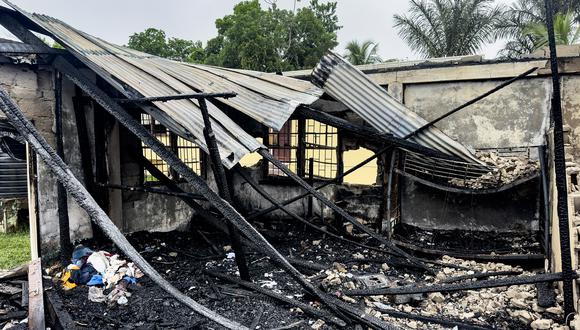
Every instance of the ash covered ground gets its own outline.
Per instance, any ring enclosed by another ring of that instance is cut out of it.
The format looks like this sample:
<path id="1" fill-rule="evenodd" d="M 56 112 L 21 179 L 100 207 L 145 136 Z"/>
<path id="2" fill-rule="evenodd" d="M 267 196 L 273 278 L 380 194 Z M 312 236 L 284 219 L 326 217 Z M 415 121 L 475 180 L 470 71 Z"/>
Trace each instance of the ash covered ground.
<path id="1" fill-rule="evenodd" d="M 262 231 L 266 238 L 285 256 L 309 262 L 309 267 L 297 267 L 322 289 L 401 329 L 453 329 L 453 325 L 443 325 L 404 318 L 396 318 L 390 315 L 392 311 L 444 318 L 486 328 L 513 329 L 562 329 L 563 317 L 560 297 L 555 297 L 552 307 L 538 307 L 536 287 L 532 285 L 517 286 L 455 292 L 391 296 L 352 297 L 344 294 L 347 290 L 364 288 L 377 283 L 389 287 L 421 283 L 441 283 L 452 277 L 482 272 L 510 271 L 530 275 L 542 270 L 497 263 L 468 261 L 444 256 L 438 260 L 458 267 L 433 266 L 433 274 L 409 267 L 401 260 L 379 252 L 346 244 L 297 227 L 279 224 Z M 205 306 L 246 326 L 258 329 L 290 328 L 295 329 L 333 329 L 337 326 L 308 315 L 299 309 L 215 278 L 203 272 L 209 270 L 235 276 L 237 268 L 227 238 L 221 233 L 203 232 L 210 244 L 194 229 L 192 232 L 150 233 L 137 233 L 128 237 L 130 241 L 145 258 L 178 289 Z M 128 305 L 109 307 L 105 304 L 88 301 L 88 289 L 85 285 L 65 292 L 55 283 L 52 289 L 57 290 L 67 311 L 79 328 L 110 329 L 220 329 L 220 326 L 202 317 L 180 304 L 145 276 L 129 288 L 131 295 Z M 324 308 L 318 301 L 304 292 L 297 283 L 270 262 L 268 258 L 256 252 L 248 252 L 250 273 L 254 283 L 315 307 Z M 84 244 L 96 250 L 102 249 L 113 253 L 118 251 L 110 244 L 99 245 L 88 240 Z M 364 329 L 359 326 L 349 324 L 348 329 Z"/>

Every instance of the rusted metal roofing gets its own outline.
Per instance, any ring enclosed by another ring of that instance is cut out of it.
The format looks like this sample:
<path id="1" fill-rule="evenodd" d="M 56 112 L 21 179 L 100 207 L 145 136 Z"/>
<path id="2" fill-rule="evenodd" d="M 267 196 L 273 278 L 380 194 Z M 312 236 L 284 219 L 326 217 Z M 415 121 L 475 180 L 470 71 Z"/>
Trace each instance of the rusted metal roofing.
<path id="1" fill-rule="evenodd" d="M 279 130 L 299 105 L 314 103 L 324 92 L 311 83 L 272 74 L 249 71 L 225 69 L 216 67 L 178 62 L 162 58 L 109 43 L 78 30 L 57 19 L 44 15 L 29 13 L 7 2 L 14 9 L 22 14 L 62 45 L 86 65 L 126 96 L 130 98 L 139 97 L 148 97 L 199 92 L 236 92 L 237 97 L 219 101 L 245 114 L 272 129 Z M 145 109 L 157 120 L 183 137 L 192 141 L 207 151 L 203 133 L 203 121 L 197 100 L 174 100 L 165 102 L 153 102 L 158 109 L 151 107 Z M 208 103 L 208 108 L 224 165 L 230 167 L 237 163 L 243 156 L 263 146 L 235 123 L 216 106 Z"/>
<path id="2" fill-rule="evenodd" d="M 336 54 L 329 52 L 323 58 L 312 73 L 312 81 L 332 97 L 346 105 L 371 125 L 381 132 L 390 133 L 398 137 L 405 137 L 428 122 L 410 110 L 389 95 L 386 90 L 371 80 L 362 72 Z M 467 148 L 451 138 L 434 126 L 431 126 L 420 134 L 408 139 L 414 142 L 470 162 L 481 163 Z"/>

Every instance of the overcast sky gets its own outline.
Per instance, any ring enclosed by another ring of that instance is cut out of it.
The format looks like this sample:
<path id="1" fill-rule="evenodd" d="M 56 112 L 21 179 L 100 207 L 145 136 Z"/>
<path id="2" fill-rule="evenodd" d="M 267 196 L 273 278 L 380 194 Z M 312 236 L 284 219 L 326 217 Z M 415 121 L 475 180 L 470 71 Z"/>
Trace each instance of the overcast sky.
<path id="1" fill-rule="evenodd" d="M 240 0 L 110 0 L 88 1 L 54 0 L 13 0 L 13 2 L 25 10 L 49 15 L 58 18 L 83 31 L 117 44 L 126 44 L 130 35 L 150 27 L 160 28 L 166 32 L 169 37 L 177 37 L 186 39 L 206 41 L 216 35 L 215 19 L 231 13 L 234 5 Z M 415 59 L 419 56 L 412 52 L 398 35 L 393 27 L 393 15 L 407 12 L 409 0 L 338 0 L 338 14 L 340 23 L 343 27 L 338 33 L 339 45 L 336 50 L 340 53 L 344 53 L 344 45 L 352 39 L 363 40 L 370 39 L 379 43 L 379 53 L 382 58 Z M 502 48 L 504 42 L 498 42 L 492 45 L 485 46 L 481 53 L 487 58 L 494 58 L 498 50 Z M 295 0 L 277 0 L 278 5 L 283 8 L 292 9 Z M 297 2 L 299 7 L 307 4 L 310 0 L 302 0 Z M 505 5 L 513 0 L 497 0 Z M 263 6 L 269 6 L 265 1 L 261 0 Z"/>

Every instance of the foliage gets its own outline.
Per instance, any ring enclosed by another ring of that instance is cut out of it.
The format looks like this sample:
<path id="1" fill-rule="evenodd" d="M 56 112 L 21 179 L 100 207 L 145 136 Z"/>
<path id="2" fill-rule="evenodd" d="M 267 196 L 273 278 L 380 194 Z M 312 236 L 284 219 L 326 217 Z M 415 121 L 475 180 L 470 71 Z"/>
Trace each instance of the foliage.
<path id="1" fill-rule="evenodd" d="M 278 8 L 274 2 L 267 10 L 261 7 L 259 0 L 243 1 L 236 5 L 232 14 L 217 19 L 215 23 L 218 32 L 217 36 L 207 41 L 205 49 L 200 41 L 195 42 L 177 38 L 167 38 L 164 31 L 152 27 L 129 37 L 128 47 L 151 54 L 176 60 L 229 67 L 271 72 L 307 68 L 315 66 L 324 53 L 338 44 L 336 32 L 340 29 L 336 12 L 337 2 L 322 3 L 317 0 L 311 0 L 309 5 L 294 12 Z"/>
<path id="2" fill-rule="evenodd" d="M 361 43 L 355 40 L 348 42 L 345 48 L 347 52 L 344 56 L 351 64 L 356 65 L 370 64 L 382 62 L 381 57 L 377 54 L 378 50 L 378 44 L 370 40 L 367 40 Z"/>
<path id="3" fill-rule="evenodd" d="M 327 50 L 331 49 L 337 45 L 336 31 L 341 28 L 338 24 L 338 19 L 336 13 L 336 2 L 321 4 L 316 0 L 311 0 L 309 6 L 299 9 L 296 13 L 278 8 L 275 3 L 269 9 L 263 9 L 258 0 L 240 2 L 235 6 L 232 14 L 216 20 L 218 36 L 208 41 L 206 48 L 206 63 L 223 66 L 263 71 L 280 71 L 313 67 Z"/>
<path id="4" fill-rule="evenodd" d="M 167 38 L 165 32 L 162 30 L 153 28 L 149 28 L 144 31 L 131 35 L 127 47 L 150 54 L 168 58 L 179 61 L 200 62 L 204 60 L 202 41 L 193 41 L 177 38 Z"/>
<path id="5" fill-rule="evenodd" d="M 410 0 L 409 15 L 394 15 L 395 26 L 398 30 L 399 34 L 413 50 L 425 57 L 435 57 L 456 56 L 472 54 L 480 50 L 483 44 L 495 41 L 495 27 L 502 16 L 503 7 L 494 5 L 492 0 Z"/>
<path id="6" fill-rule="evenodd" d="M 554 17 L 554 32 L 556 44 L 563 45 L 569 45 L 577 43 L 580 39 L 580 27 L 574 21 L 574 17 L 571 13 L 565 14 L 558 13 Z M 533 40 L 533 45 L 534 49 L 542 48 L 548 44 L 548 34 L 546 25 L 542 23 L 532 23 L 525 28 L 525 33 L 530 36 L 531 40 Z"/>
<path id="7" fill-rule="evenodd" d="M 0 270 L 10 269 L 30 260 L 30 241 L 28 232 L 22 231 L 23 232 L 10 233 L 8 234 L 0 233 Z"/>
<path id="8" fill-rule="evenodd" d="M 516 58 L 521 55 L 531 53 L 538 47 L 534 39 L 533 30 L 538 28 L 538 24 L 545 25 L 545 11 L 544 0 L 518 0 L 505 11 L 496 28 L 496 33 L 497 37 L 507 39 L 506 45 L 499 53 L 500 57 L 511 58 Z M 580 18 L 580 1 L 560 0 L 553 0 L 554 12 L 556 13 L 555 18 L 560 14 L 571 15 L 571 22 L 577 22 Z"/>

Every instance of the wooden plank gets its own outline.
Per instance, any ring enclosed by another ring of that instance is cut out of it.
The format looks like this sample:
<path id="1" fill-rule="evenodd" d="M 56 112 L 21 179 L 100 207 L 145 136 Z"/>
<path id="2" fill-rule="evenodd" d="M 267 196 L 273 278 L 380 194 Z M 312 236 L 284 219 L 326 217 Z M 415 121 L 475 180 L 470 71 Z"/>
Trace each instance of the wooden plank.
<path id="1" fill-rule="evenodd" d="M 71 316 L 68 312 L 64 307 L 63 302 L 56 290 L 51 290 L 47 288 L 52 284 L 48 281 L 43 281 L 47 289 L 45 293 L 46 309 L 46 314 L 49 320 L 49 322 L 56 330 L 69 329 L 76 329 L 78 328 L 75 323 Z"/>
<path id="2" fill-rule="evenodd" d="M 45 329 L 44 307 L 43 292 L 41 258 L 36 258 L 30 262 L 28 275 L 29 285 L 29 308 L 28 319 L 29 329 Z"/>

